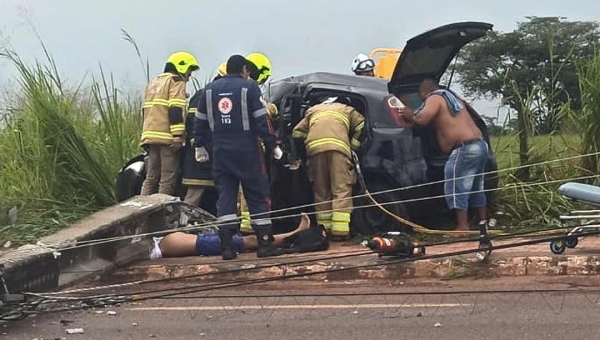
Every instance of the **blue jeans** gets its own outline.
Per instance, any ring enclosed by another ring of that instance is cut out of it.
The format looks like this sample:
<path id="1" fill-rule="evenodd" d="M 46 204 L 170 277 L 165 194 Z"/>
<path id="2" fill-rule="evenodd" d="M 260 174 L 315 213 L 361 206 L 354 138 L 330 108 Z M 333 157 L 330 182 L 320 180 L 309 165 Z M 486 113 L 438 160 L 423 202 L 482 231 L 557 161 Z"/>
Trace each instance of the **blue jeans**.
<path id="1" fill-rule="evenodd" d="M 196 246 L 196 251 L 197 255 L 202 256 L 216 256 L 221 255 L 221 247 L 220 238 L 217 233 L 202 233 L 197 235 Z M 233 243 L 238 253 L 244 253 L 245 249 L 242 236 L 233 235 Z"/>
<path id="2" fill-rule="evenodd" d="M 486 207 L 486 198 L 484 190 L 484 178 L 485 168 L 489 155 L 489 148 L 487 144 L 484 140 L 474 140 L 461 143 L 454 148 L 447 161 L 444 168 L 445 180 L 444 188 L 447 204 L 450 209 L 466 210 L 470 207 Z"/>

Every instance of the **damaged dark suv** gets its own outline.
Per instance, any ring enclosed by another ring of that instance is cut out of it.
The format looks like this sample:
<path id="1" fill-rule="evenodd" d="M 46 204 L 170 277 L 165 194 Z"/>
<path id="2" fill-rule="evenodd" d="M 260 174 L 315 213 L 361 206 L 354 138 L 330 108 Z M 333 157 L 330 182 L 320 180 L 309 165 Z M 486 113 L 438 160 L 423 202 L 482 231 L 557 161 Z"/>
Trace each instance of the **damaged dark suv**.
<path id="1" fill-rule="evenodd" d="M 287 141 L 288 149 L 292 149 L 293 144 L 289 137 L 293 128 L 302 118 L 312 97 L 330 95 L 349 97 L 354 105 L 365 117 L 361 149 L 358 153 L 359 161 L 367 188 L 371 193 L 385 192 L 374 197 L 379 203 L 396 202 L 400 203 L 385 205 L 389 210 L 402 217 L 430 227 L 440 227 L 455 216 L 447 209 L 443 194 L 443 169 L 448 156 L 442 153 L 437 143 L 435 129 L 428 127 L 410 128 L 399 125 L 395 111 L 387 104 L 391 94 L 402 100 L 404 104 L 414 109 L 422 104 L 417 89 L 424 78 L 432 78 L 439 81 L 460 49 L 472 40 L 482 37 L 493 27 L 488 23 L 466 22 L 448 25 L 429 31 L 409 40 L 405 46 L 389 83 L 382 79 L 326 73 L 317 73 L 288 78 L 272 83 L 268 91 L 269 99 L 277 104 L 282 114 L 277 126 L 280 138 Z M 310 204 L 312 197 L 306 174 L 303 170 L 291 172 L 273 162 L 271 169 L 273 204 L 274 211 L 300 205 Z M 367 197 L 357 197 L 354 206 L 370 206 L 353 210 L 351 229 L 353 233 L 370 234 L 383 231 L 402 229 L 398 222 L 373 205 Z M 465 103 L 470 114 L 483 133 L 485 139 L 489 144 L 489 137 L 486 125 L 473 107 Z M 487 189 L 497 187 L 497 176 L 487 175 L 485 183 Z M 495 159 L 492 153 L 487 165 L 487 172 L 496 170 Z M 304 159 L 303 147 L 293 151 L 299 159 Z M 362 192 L 358 184 L 355 189 L 355 195 Z"/>
<path id="2" fill-rule="evenodd" d="M 490 23 L 466 22 L 446 25 L 424 33 L 409 40 L 404 48 L 390 82 L 377 78 L 327 73 L 315 73 L 292 77 L 272 82 L 266 90 L 265 96 L 279 107 L 280 116 L 274 121 L 274 126 L 290 158 L 305 160 L 305 150 L 290 138 L 294 127 L 303 117 L 308 105 L 315 96 L 321 97 L 327 95 L 348 97 L 359 112 L 366 116 L 361 148 L 357 153 L 367 189 L 372 193 L 385 192 L 374 196 L 379 203 L 396 202 L 385 206 L 388 210 L 404 218 L 433 228 L 440 227 L 454 217 L 447 208 L 443 195 L 443 169 L 448 156 L 442 153 L 437 144 L 435 131 L 428 127 L 412 128 L 399 126 L 396 113 L 387 103 L 393 95 L 412 108 L 417 108 L 422 102 L 418 94 L 419 83 L 427 77 L 440 81 L 446 70 L 461 48 L 472 40 L 482 37 L 493 27 Z M 280 162 L 267 157 L 271 185 L 273 210 L 285 210 L 273 213 L 275 230 L 286 230 L 295 224 L 286 217 L 302 211 L 311 211 L 310 207 L 293 208 L 300 206 L 309 206 L 313 201 L 313 195 L 304 166 L 293 172 Z M 354 204 L 357 208 L 352 212 L 351 233 L 356 234 L 370 234 L 392 230 L 402 230 L 403 226 L 376 207 L 365 197 L 356 197 Z M 143 155 L 124 166 L 119 175 L 118 186 L 119 198 L 124 199 L 139 193 L 140 181 L 144 178 Z M 485 139 L 489 144 L 489 137 L 486 125 L 474 108 L 465 103 L 470 114 L 483 133 Z M 485 175 L 485 189 L 496 188 L 498 181 L 496 175 Z M 214 192 L 201 204 L 206 209 L 214 213 L 214 200 L 216 196 Z M 497 170 L 495 159 L 491 153 L 486 172 Z M 357 182 L 354 194 L 362 194 L 362 189 Z"/>

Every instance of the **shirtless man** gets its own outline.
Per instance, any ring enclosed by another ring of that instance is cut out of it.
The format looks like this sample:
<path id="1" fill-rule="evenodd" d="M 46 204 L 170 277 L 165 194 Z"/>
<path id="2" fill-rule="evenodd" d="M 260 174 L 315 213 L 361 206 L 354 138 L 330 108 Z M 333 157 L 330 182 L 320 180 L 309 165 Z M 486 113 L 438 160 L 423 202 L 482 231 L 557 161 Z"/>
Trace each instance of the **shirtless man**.
<path id="1" fill-rule="evenodd" d="M 433 125 L 437 132 L 437 141 L 443 153 L 450 154 L 444 169 L 445 179 L 444 189 L 447 203 L 450 209 L 456 210 L 458 225 L 457 230 L 464 231 L 469 230 L 468 215 L 468 207 L 475 208 L 481 225 L 487 223 L 486 204 L 486 198 L 483 188 L 485 167 L 489 156 L 489 150 L 481 132 L 460 100 L 448 90 L 441 90 L 437 82 L 431 79 L 426 79 L 420 84 L 419 93 L 424 101 L 423 105 L 414 111 L 407 107 L 398 108 L 399 114 L 410 123 L 417 125 Z"/>
<path id="2" fill-rule="evenodd" d="M 202 233 L 197 235 L 180 232 L 176 232 L 166 235 L 164 238 L 154 238 L 154 246 L 150 254 L 150 259 L 157 259 L 163 257 L 205 256 L 216 256 L 221 255 L 220 239 L 218 233 Z M 274 235 L 274 244 L 277 246 L 283 246 L 288 238 L 310 228 L 310 220 L 307 214 L 303 213 L 299 225 L 295 230 L 288 233 Z M 258 246 L 258 242 L 255 235 L 247 236 L 236 236 L 232 239 L 238 253 L 243 253 L 251 250 L 255 250 Z"/>

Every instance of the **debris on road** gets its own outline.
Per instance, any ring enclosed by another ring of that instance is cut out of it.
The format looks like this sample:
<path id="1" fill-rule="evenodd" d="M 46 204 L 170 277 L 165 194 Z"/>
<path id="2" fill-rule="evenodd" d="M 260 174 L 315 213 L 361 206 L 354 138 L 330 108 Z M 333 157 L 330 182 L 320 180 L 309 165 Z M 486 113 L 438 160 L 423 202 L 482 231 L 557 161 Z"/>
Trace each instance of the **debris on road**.
<path id="1" fill-rule="evenodd" d="M 141 207 L 144 205 L 140 202 L 132 201 L 128 201 L 120 204 L 118 205 L 124 207 L 128 206 L 137 207 Z"/>
<path id="2" fill-rule="evenodd" d="M 107 311 L 106 314 L 108 316 L 115 316 L 118 314 L 114 311 Z"/>
<path id="3" fill-rule="evenodd" d="M 437 328 L 438 327 L 442 327 L 442 324 L 438 322 L 439 323 L 437 323 L 433 326 Z"/>
<path id="4" fill-rule="evenodd" d="M 66 329 L 67 334 L 83 334 L 84 332 L 83 328 L 75 328 L 71 329 Z"/>

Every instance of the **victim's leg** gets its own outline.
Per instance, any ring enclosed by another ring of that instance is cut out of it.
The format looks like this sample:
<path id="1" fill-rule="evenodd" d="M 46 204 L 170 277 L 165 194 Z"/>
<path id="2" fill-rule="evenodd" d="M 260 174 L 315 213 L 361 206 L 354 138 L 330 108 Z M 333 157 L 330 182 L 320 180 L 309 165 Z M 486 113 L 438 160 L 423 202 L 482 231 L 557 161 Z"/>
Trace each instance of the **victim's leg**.
<path id="1" fill-rule="evenodd" d="M 242 180 L 242 186 L 248 207 L 252 216 L 252 226 L 256 233 L 257 245 L 257 257 L 266 257 L 284 255 L 283 249 L 278 248 L 273 244 L 274 236 L 273 238 L 272 223 L 269 214 L 270 206 L 269 189 L 268 176 L 264 173 L 255 171 L 254 174 L 251 174 Z"/>
<path id="2" fill-rule="evenodd" d="M 310 219 L 306 213 L 302 213 L 300 222 L 297 228 L 291 232 L 280 234 L 274 235 L 274 239 L 273 244 L 279 247 L 285 244 L 284 243 L 285 239 L 298 233 L 309 228 L 310 228 Z M 258 243 L 255 235 L 250 236 L 244 236 L 243 239 L 244 247 L 249 250 L 258 248 Z"/>
<path id="3" fill-rule="evenodd" d="M 164 238 L 160 243 L 160 248 L 161 252 L 164 257 L 174 257 L 193 256 L 197 255 L 196 252 L 196 245 L 197 235 L 188 234 L 180 232 L 176 232 L 165 236 Z"/>
<path id="4" fill-rule="evenodd" d="M 306 213 L 302 213 L 300 221 L 298 227 L 294 230 L 290 232 L 276 235 L 274 235 L 274 243 L 276 246 L 280 246 L 284 244 L 285 239 L 298 233 L 309 228 L 310 228 L 310 219 Z"/>

